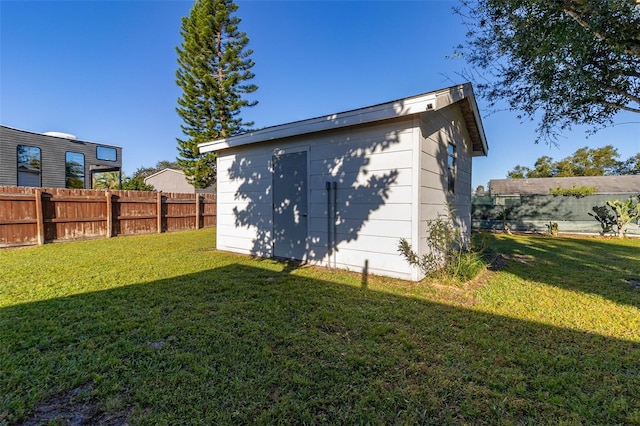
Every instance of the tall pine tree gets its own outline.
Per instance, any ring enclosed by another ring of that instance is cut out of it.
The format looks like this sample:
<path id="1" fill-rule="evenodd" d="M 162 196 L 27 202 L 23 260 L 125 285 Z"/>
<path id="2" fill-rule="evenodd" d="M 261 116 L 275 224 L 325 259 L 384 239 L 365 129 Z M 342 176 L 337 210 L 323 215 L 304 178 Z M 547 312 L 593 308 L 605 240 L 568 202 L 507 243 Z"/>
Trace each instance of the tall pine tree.
<path id="1" fill-rule="evenodd" d="M 189 16 L 182 18 L 181 32 L 184 42 L 177 48 L 178 58 L 177 83 L 184 92 L 178 100 L 179 106 L 176 110 L 184 122 L 181 126 L 185 139 L 177 139 L 179 152 L 178 163 L 185 173 L 189 181 L 197 188 L 205 188 L 216 182 L 216 157 L 214 153 L 199 154 L 197 144 L 231 136 L 247 131 L 254 123 L 243 121 L 240 116 L 241 108 L 255 106 L 258 101 L 250 101 L 242 96 L 257 91 L 257 86 L 248 82 L 255 76 L 250 70 L 255 64 L 250 58 L 253 51 L 247 48 L 249 39 L 246 33 L 238 31 L 239 18 L 233 15 L 239 7 L 231 0 L 196 0 Z"/>

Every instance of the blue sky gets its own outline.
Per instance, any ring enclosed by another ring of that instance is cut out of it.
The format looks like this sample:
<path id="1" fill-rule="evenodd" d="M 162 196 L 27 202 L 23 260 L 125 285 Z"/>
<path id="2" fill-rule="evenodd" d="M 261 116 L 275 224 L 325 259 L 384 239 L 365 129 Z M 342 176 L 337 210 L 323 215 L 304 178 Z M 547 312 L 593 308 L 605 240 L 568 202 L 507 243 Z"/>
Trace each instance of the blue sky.
<path id="1" fill-rule="evenodd" d="M 140 166 L 153 166 L 157 161 L 175 159 L 181 121 L 174 109 L 181 93 L 175 82 L 176 58 L 175 47 L 180 44 L 180 17 L 188 15 L 192 1 L 0 1 L 0 124 L 34 132 L 61 131 L 77 135 L 80 139 L 122 146 L 124 172 L 130 175 Z M 457 44 L 464 41 L 465 29 L 453 11 L 454 1 L 253 1 L 238 1 L 241 29 L 249 35 L 256 65 L 254 83 L 260 87 L 253 97 L 260 103 L 242 114 L 245 119 L 263 127 L 349 110 L 427 92 L 463 82 L 459 74 L 467 65 L 461 59 L 448 59 Z M 535 143 L 535 123 L 520 123 L 512 112 L 489 113 L 480 98 L 479 103 L 490 151 L 488 157 L 474 159 L 473 188 L 495 178 L 502 178 L 517 164 L 529 166 L 543 154 L 560 160 L 582 146 L 599 147 L 610 144 L 618 148 L 623 160 L 640 151 L 640 115 L 628 113 L 618 115 L 616 125 L 588 138 L 584 129 L 576 129 L 560 138 L 558 147 Z"/>

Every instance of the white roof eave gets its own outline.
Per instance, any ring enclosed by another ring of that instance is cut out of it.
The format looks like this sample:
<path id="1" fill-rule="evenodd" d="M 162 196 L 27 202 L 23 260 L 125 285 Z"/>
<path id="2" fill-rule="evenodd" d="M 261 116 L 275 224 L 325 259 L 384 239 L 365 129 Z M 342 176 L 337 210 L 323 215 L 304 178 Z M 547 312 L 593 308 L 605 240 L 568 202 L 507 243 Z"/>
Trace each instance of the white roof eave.
<path id="1" fill-rule="evenodd" d="M 232 137 L 204 143 L 198 145 L 200 153 L 213 152 L 229 148 L 255 143 L 341 128 L 415 114 L 429 110 L 436 109 L 436 93 L 427 94 L 388 103 L 335 114 L 279 125 L 245 133 Z"/>
<path id="2" fill-rule="evenodd" d="M 218 140 L 198 144 L 199 153 L 215 152 L 225 149 L 246 145 L 291 137 L 380 121 L 421 113 L 427 111 L 435 111 L 468 97 L 475 121 L 478 128 L 483 152 L 477 155 L 487 155 L 488 147 L 479 113 L 471 85 L 467 83 L 463 84 L 431 92 L 386 103 L 330 115 L 269 127 Z"/>

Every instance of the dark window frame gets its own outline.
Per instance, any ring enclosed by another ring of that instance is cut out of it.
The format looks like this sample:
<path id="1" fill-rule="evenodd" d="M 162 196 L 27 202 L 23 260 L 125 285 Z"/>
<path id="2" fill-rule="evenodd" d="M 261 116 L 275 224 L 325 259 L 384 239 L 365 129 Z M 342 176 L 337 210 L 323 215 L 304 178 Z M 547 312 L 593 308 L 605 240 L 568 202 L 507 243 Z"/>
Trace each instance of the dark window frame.
<path id="1" fill-rule="evenodd" d="M 38 176 L 39 180 L 38 187 L 42 187 L 42 149 L 37 146 L 18 144 L 16 147 L 16 175 L 17 181 L 16 179 L 17 186 L 26 186 L 28 185 L 21 184 L 20 179 L 21 174 L 19 168 L 21 163 L 20 158 L 19 152 L 21 147 L 35 150 L 37 150 L 38 154 L 39 167 L 38 170 L 39 171 Z M 29 157 L 32 156 L 28 153 Z"/>
<path id="2" fill-rule="evenodd" d="M 106 146 L 102 146 L 98 145 L 100 146 L 96 146 L 96 158 L 99 160 L 105 161 L 116 162 L 118 161 L 118 156 L 117 149 L 113 147 Z M 102 150 L 111 151 L 113 152 L 113 159 L 110 157 L 105 155 L 101 155 L 100 151 Z"/>
<path id="3" fill-rule="evenodd" d="M 448 192 L 454 195 L 455 191 L 456 176 L 457 166 L 457 149 L 455 144 L 449 141 L 447 148 L 447 162 L 448 184 Z"/>
<path id="4" fill-rule="evenodd" d="M 86 174 L 85 170 L 86 164 L 86 157 L 84 153 L 73 151 L 65 151 L 65 188 L 72 189 L 84 189 L 86 184 Z M 78 155 L 82 157 L 82 174 L 69 174 L 68 163 L 71 162 L 76 162 L 69 160 L 69 154 L 73 154 Z M 77 178 L 81 180 L 83 186 L 69 186 L 69 178 Z"/>

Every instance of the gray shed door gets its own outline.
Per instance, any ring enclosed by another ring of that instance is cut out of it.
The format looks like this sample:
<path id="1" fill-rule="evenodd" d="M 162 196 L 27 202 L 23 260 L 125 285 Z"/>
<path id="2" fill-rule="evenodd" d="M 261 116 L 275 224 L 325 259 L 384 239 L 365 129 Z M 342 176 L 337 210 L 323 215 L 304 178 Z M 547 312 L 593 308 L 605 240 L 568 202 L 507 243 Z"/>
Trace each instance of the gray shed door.
<path id="1" fill-rule="evenodd" d="M 273 253 L 274 257 L 302 260 L 306 252 L 307 230 L 307 152 L 298 152 L 273 156 L 273 206 L 274 244 Z"/>

